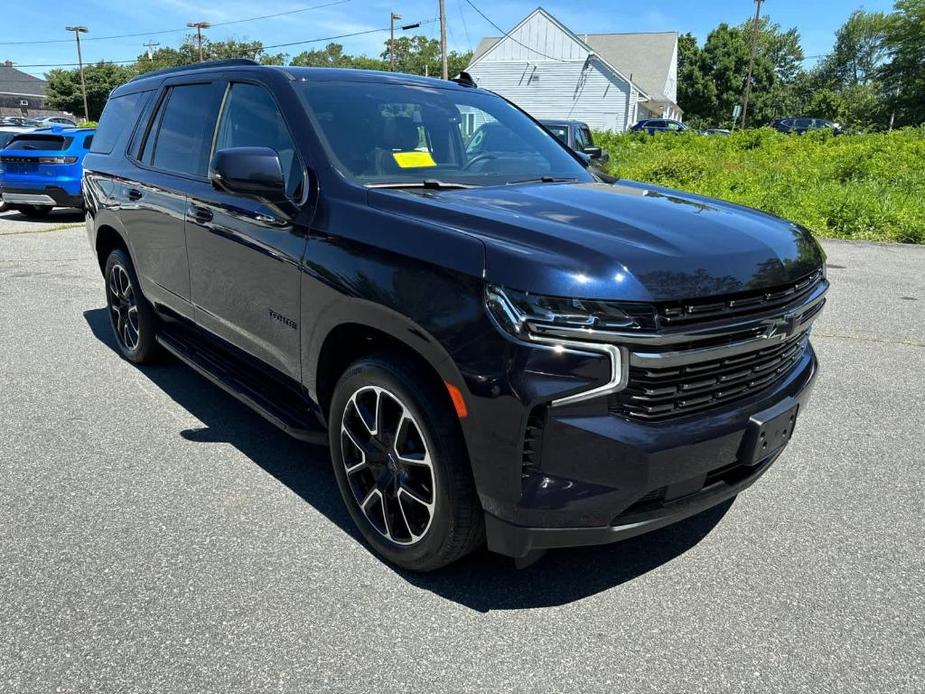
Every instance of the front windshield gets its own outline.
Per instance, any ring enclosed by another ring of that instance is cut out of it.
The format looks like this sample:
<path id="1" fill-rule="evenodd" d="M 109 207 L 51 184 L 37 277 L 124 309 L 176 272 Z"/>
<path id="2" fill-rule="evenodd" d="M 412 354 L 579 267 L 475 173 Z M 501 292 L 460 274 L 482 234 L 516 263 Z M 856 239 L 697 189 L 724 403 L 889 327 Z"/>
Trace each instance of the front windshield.
<path id="1" fill-rule="evenodd" d="M 300 93 L 319 126 L 323 137 L 340 170 L 364 184 L 420 184 L 424 179 L 449 184 L 474 185 L 498 185 L 536 179 L 594 180 L 586 170 L 537 124 L 501 98 L 484 92 L 404 84 L 367 82 L 308 81 L 299 83 Z"/>

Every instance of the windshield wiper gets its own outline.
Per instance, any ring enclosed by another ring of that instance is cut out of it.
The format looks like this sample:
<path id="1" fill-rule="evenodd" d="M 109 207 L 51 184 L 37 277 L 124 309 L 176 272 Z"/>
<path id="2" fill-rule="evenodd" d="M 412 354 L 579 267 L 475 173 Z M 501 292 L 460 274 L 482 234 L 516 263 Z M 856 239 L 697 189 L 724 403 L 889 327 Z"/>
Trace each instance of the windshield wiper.
<path id="1" fill-rule="evenodd" d="M 575 182 L 579 179 L 575 177 L 557 177 L 545 175 L 540 177 L 509 181 L 506 185 L 524 184 L 531 183 L 552 183 Z"/>
<path id="2" fill-rule="evenodd" d="M 447 182 L 434 179 L 425 179 L 418 181 L 392 182 L 367 184 L 367 188 L 413 188 L 436 189 L 466 189 L 478 187 L 474 185 L 452 182 Z"/>

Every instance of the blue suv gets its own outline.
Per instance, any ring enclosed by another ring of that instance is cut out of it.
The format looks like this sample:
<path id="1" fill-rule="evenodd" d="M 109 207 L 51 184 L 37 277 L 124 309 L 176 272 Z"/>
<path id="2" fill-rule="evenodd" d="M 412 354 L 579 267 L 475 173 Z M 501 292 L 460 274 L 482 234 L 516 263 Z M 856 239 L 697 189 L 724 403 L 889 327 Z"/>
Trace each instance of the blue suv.
<path id="1" fill-rule="evenodd" d="M 83 208 L 81 180 L 83 159 L 89 150 L 95 130 L 87 128 L 68 128 L 54 127 L 21 134 L 13 138 L 0 153 L 0 194 L 5 203 L 29 217 L 44 217 L 55 207 Z"/>

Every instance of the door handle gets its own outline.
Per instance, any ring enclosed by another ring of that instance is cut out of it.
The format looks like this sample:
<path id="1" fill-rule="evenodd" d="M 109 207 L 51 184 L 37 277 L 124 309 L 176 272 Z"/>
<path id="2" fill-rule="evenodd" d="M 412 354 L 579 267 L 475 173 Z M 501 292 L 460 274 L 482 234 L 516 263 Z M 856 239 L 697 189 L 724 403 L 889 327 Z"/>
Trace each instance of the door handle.
<path id="1" fill-rule="evenodd" d="M 139 189 L 132 188 L 127 191 L 127 195 L 128 199 L 132 201 L 136 201 L 142 198 L 143 194 Z"/>
<path id="2" fill-rule="evenodd" d="M 213 217 L 213 212 L 207 208 L 199 206 L 191 206 L 189 213 L 198 223 L 206 223 L 212 221 Z"/>

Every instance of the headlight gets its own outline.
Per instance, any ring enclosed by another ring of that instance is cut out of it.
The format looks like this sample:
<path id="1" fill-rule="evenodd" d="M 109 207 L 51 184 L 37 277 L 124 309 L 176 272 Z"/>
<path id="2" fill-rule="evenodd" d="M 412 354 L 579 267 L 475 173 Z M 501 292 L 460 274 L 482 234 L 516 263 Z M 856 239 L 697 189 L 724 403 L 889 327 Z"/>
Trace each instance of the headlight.
<path id="1" fill-rule="evenodd" d="M 544 296 L 517 291 L 489 284 L 486 289 L 486 305 L 497 322 L 509 333 L 525 339 L 529 335 L 548 335 L 560 329 L 579 338 L 583 337 L 578 331 L 600 331 L 633 329 L 639 327 L 639 321 L 613 302 L 585 299 Z"/>
<path id="2" fill-rule="evenodd" d="M 599 353 L 608 357 L 610 362 L 610 372 L 607 382 L 577 393 L 552 401 L 553 406 L 568 404 L 596 398 L 625 388 L 628 374 L 624 349 L 613 343 L 595 340 L 603 332 L 609 330 L 639 328 L 638 321 L 613 302 L 541 296 L 508 289 L 489 284 L 486 288 L 486 307 L 501 328 L 515 337 L 547 345 L 558 351 L 570 350 Z"/>

